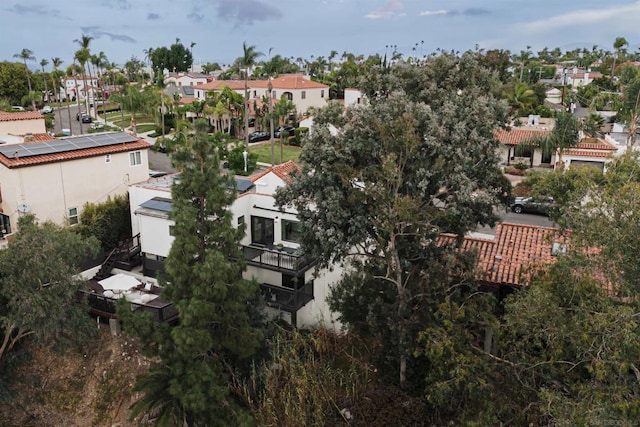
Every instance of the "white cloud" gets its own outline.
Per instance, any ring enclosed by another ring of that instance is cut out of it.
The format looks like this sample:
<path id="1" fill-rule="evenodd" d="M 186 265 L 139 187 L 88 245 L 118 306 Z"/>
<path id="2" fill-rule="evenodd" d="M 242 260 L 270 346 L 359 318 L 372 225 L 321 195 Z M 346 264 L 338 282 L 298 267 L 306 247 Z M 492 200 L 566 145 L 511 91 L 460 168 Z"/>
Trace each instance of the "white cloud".
<path id="1" fill-rule="evenodd" d="M 447 10 L 436 10 L 434 11 L 421 11 L 419 14 L 419 16 L 430 16 L 441 15 L 445 15 L 449 13 Z"/>
<path id="2" fill-rule="evenodd" d="M 633 3 L 616 7 L 605 6 L 601 9 L 584 9 L 526 23 L 521 23 L 517 24 L 518 29 L 529 32 L 552 31 L 550 30 L 564 29 L 569 26 L 577 26 L 590 25 L 607 21 L 613 21 L 626 18 L 640 14 L 640 0 Z"/>
<path id="3" fill-rule="evenodd" d="M 406 14 L 396 12 L 405 9 L 401 1 L 395 0 L 391 0 L 386 3 L 380 8 L 363 16 L 369 19 L 374 19 L 389 18 L 395 16 L 403 16 Z"/>

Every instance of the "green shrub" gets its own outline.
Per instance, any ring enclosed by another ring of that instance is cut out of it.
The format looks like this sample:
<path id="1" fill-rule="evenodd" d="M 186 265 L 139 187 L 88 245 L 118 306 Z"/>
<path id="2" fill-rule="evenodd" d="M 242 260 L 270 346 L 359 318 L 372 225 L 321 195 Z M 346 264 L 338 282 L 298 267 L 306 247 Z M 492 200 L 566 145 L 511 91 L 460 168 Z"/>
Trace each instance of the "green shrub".
<path id="1" fill-rule="evenodd" d="M 295 129 L 294 134 L 295 135 L 293 139 L 290 143 L 294 145 L 300 145 L 301 143 L 303 138 L 308 134 L 309 128 L 307 127 L 300 127 Z"/>
<path id="2" fill-rule="evenodd" d="M 97 111 L 98 114 L 107 114 L 105 113 L 120 111 L 120 106 L 114 103 L 110 103 L 108 104 L 98 106 Z"/>

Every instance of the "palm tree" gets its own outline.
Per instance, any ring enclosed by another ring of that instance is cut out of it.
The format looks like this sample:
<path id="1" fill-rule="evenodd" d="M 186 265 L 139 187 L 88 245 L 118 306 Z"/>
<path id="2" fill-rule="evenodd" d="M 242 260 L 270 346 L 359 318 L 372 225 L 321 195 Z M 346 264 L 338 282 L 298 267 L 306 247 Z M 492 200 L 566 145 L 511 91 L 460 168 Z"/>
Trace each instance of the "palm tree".
<path id="1" fill-rule="evenodd" d="M 26 61 L 35 61 L 35 56 L 33 56 L 33 52 L 31 50 L 24 48 L 20 53 L 12 55 L 15 58 L 19 58 L 23 60 L 24 65 L 27 78 L 28 88 L 29 93 L 33 90 L 31 85 L 29 72 Z M 36 110 L 35 101 L 32 100 L 32 107 L 34 111 Z"/>
<path id="2" fill-rule="evenodd" d="M 620 55 L 624 52 L 624 48 L 628 46 L 628 44 L 627 40 L 623 37 L 617 37 L 614 42 L 613 46 L 615 50 L 615 55 L 613 59 L 613 61 L 611 75 L 612 80 L 613 80 L 615 73 L 616 62 Z"/>
<path id="3" fill-rule="evenodd" d="M 45 87 L 45 92 L 47 101 L 51 101 L 49 99 L 49 94 L 46 76 L 45 70 L 45 66 L 49 64 L 49 61 L 43 58 L 40 62 L 41 67 L 43 75 L 43 79 Z"/>
<path id="4" fill-rule="evenodd" d="M 78 50 L 75 54 L 75 58 L 80 65 L 81 70 L 82 74 L 83 84 L 83 89 L 85 92 L 85 110 L 88 114 L 89 110 L 89 104 L 88 100 L 89 96 L 89 89 L 87 84 L 86 75 L 86 70 L 85 66 L 90 58 L 90 53 L 88 49 L 83 48 Z M 80 91 L 76 84 L 76 95 L 78 98 L 78 105 L 79 101 Z"/>
<path id="5" fill-rule="evenodd" d="M 295 113 L 296 108 L 294 103 L 283 96 L 274 106 L 273 116 L 278 119 L 278 125 L 281 126 L 286 125 L 288 119 L 291 113 Z M 286 132 L 280 132 L 280 163 L 283 159 L 283 138 L 289 136 L 284 133 Z"/>
<path id="6" fill-rule="evenodd" d="M 576 146 L 580 141 L 580 123 L 573 115 L 567 112 L 560 112 L 556 119 L 556 123 L 552 131 L 545 136 L 531 139 L 523 142 L 516 147 L 516 152 L 526 149 L 532 150 L 535 147 L 539 148 L 545 157 L 555 153 L 557 157 L 556 164 L 560 170 L 565 166 L 562 157 L 564 151 L 569 148 Z"/>
<path id="7" fill-rule="evenodd" d="M 523 116 L 530 113 L 533 105 L 537 102 L 537 97 L 535 91 L 529 87 L 526 83 L 516 82 L 507 87 L 506 96 L 513 113 L 516 116 Z"/>
<path id="8" fill-rule="evenodd" d="M 193 72 L 194 61 L 193 60 L 193 47 L 198 43 L 194 42 L 191 42 L 190 45 L 190 52 L 192 57 L 191 72 Z"/>
<path id="9" fill-rule="evenodd" d="M 263 56 L 263 53 L 256 51 L 255 45 L 247 46 L 246 42 L 243 42 L 243 56 L 239 58 L 239 64 L 243 66 L 245 71 L 244 76 L 245 89 L 244 112 L 244 121 L 245 143 L 246 150 L 248 150 L 249 144 L 249 138 L 248 127 L 249 119 L 248 115 L 249 107 L 248 78 L 249 68 L 255 65 L 257 58 Z"/>
<path id="10" fill-rule="evenodd" d="M 61 81 L 62 77 L 58 69 L 62 65 L 63 61 L 58 57 L 54 57 L 56 58 L 52 58 L 52 64 L 53 68 L 52 77 L 52 82 L 54 89 L 57 81 Z M 70 104 L 68 101 L 68 97 L 66 85 L 66 81 L 64 85 L 65 95 L 65 99 L 67 102 L 67 110 L 69 122 L 69 131 L 71 135 L 71 121 Z M 55 91 L 58 101 L 58 108 L 60 124 L 62 124 L 62 108 L 59 89 Z"/>
<path id="11" fill-rule="evenodd" d="M 93 37 L 82 34 L 80 39 L 76 39 L 73 41 L 80 46 L 80 50 L 77 51 L 75 55 L 82 68 L 83 78 L 83 82 L 85 93 L 85 97 L 86 111 L 89 112 L 88 99 L 88 90 L 86 78 L 86 74 L 85 65 L 91 58 L 91 54 L 89 48 L 90 44 L 93 39 Z M 79 91 L 76 86 L 77 95 L 75 95 L 79 96 Z"/>

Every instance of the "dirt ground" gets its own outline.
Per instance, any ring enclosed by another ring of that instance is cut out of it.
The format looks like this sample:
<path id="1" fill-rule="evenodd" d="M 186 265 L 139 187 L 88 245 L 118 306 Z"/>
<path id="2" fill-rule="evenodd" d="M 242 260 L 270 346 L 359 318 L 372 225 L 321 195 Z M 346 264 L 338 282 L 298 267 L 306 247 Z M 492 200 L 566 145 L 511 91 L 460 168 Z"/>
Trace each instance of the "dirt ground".
<path id="1" fill-rule="evenodd" d="M 14 398 L 0 406 L 0 426 L 62 426 L 69 427 L 102 426 L 119 427 L 140 425 L 139 421 L 134 422 L 129 420 L 130 415 L 129 406 L 137 399 L 133 392 L 136 376 L 147 371 L 151 361 L 140 354 L 138 346 L 128 336 L 113 336 L 106 325 L 102 324 L 96 341 L 82 352 L 69 351 L 63 354 L 57 354 L 47 349 L 35 348 L 28 348 L 32 358 L 16 372 L 14 384 Z"/>

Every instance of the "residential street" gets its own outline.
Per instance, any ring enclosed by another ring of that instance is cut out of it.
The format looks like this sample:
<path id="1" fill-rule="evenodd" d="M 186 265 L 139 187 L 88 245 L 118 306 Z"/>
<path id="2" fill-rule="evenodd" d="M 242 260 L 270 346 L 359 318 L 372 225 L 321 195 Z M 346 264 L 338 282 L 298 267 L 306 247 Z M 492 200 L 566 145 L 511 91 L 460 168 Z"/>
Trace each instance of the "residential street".
<path id="1" fill-rule="evenodd" d="M 76 114 L 78 113 L 79 109 L 77 105 L 66 107 L 62 107 L 60 111 L 57 106 L 52 105 L 54 112 L 54 123 L 55 121 L 54 132 L 57 134 L 62 133 L 61 129 L 71 129 L 71 135 L 80 135 L 82 126 L 82 132 L 86 133 L 87 130 L 91 124 L 81 122 L 76 120 Z M 69 113 L 71 118 L 69 122 Z"/>

